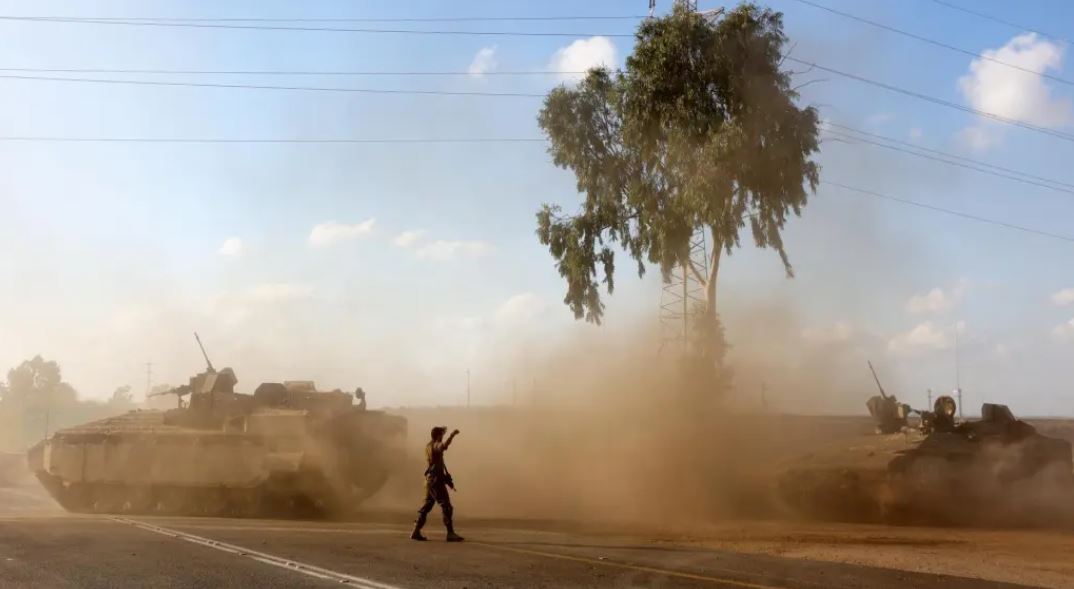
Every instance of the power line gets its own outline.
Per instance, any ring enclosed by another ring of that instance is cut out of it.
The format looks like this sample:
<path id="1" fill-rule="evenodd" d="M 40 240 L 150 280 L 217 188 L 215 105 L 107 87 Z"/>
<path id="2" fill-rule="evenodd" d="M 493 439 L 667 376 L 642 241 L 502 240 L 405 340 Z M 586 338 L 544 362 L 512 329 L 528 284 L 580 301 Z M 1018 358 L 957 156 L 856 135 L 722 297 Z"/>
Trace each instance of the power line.
<path id="1" fill-rule="evenodd" d="M 965 163 L 950 160 L 924 153 L 920 153 L 910 150 L 861 137 L 848 133 L 842 133 L 828 129 L 827 132 L 846 139 L 851 139 L 883 148 L 946 164 L 947 165 L 967 169 L 981 173 L 1008 179 L 1022 183 L 1050 189 L 1056 191 L 1074 195 L 1074 189 L 1066 188 L 1032 180 L 980 167 Z"/>
<path id="2" fill-rule="evenodd" d="M 512 22 L 571 21 L 625 20 L 643 20 L 645 15 L 568 15 L 546 16 L 515 16 L 493 17 L 477 16 L 459 17 L 294 17 L 267 18 L 263 17 L 154 17 L 141 16 L 137 17 L 99 17 L 52 15 L 19 15 L 18 18 L 41 20 L 61 19 L 75 21 L 102 22 L 117 21 L 140 22 L 247 22 L 283 23 L 290 22 L 308 23 L 327 22 L 367 22 L 371 23 L 386 22 Z"/>
<path id="3" fill-rule="evenodd" d="M 1074 184 L 1045 177 L 1039 176 L 1002 166 L 948 152 L 932 149 L 905 141 L 828 121 L 823 121 L 822 125 L 843 130 L 888 142 L 909 147 L 921 151 L 974 164 L 1046 183 L 1067 187 L 1074 189 Z"/>
<path id="4" fill-rule="evenodd" d="M 532 76 L 555 75 L 584 75 L 586 71 L 557 71 L 545 70 L 523 71 L 489 71 L 478 74 L 467 71 L 383 71 L 361 70 L 206 70 L 184 69 L 138 69 L 70 68 L 34 68 L 0 67 L 0 72 L 53 73 L 167 75 L 243 75 L 258 76 L 262 75 L 281 76 L 470 76 L 478 77 L 491 76 Z"/>
<path id="5" fill-rule="evenodd" d="M 964 54 L 979 59 L 1031 74 L 1037 75 L 1053 81 L 1069 85 L 1074 85 L 1074 81 L 1041 71 L 1023 67 L 1015 64 L 987 56 L 983 54 L 920 35 L 911 32 L 845 12 L 807 0 L 792 0 L 794 1 L 809 6 L 858 22 L 954 52 Z"/>
<path id="6" fill-rule="evenodd" d="M 1 79 L 64 82 L 118 85 L 213 88 L 230 89 L 278 90 L 344 93 L 394 94 L 462 96 L 542 98 L 546 94 L 532 93 L 470 91 L 416 90 L 368 88 L 321 87 L 215 83 L 203 82 L 178 82 L 154 80 L 128 80 L 93 78 L 80 78 L 0 74 Z"/>
<path id="7" fill-rule="evenodd" d="M 0 142 L 83 143 L 166 143 L 189 144 L 476 144 L 509 143 L 543 143 L 546 139 L 536 138 L 373 138 L 369 139 L 347 138 L 163 138 L 141 137 L 81 137 L 59 136 L 0 136 Z"/>
<path id="8" fill-rule="evenodd" d="M 784 60 L 805 65 L 826 72 L 897 93 L 905 95 L 935 104 L 973 114 L 999 122 L 1044 134 L 1068 141 L 1074 141 L 1074 134 L 1064 132 L 1035 125 L 1018 120 L 970 107 L 946 100 L 882 82 L 847 72 L 824 66 L 808 61 L 786 56 Z"/>
<path id="9" fill-rule="evenodd" d="M 230 89 L 278 90 L 341 93 L 465 96 L 531 98 L 543 98 L 545 94 L 537 93 L 472 91 L 415 90 L 392 89 L 295 86 L 290 85 L 238 84 L 199 82 L 181 82 L 150 80 L 127 80 L 96 78 L 74 78 L 70 77 L 0 74 L 0 79 L 126 85 L 178 87 L 194 87 Z M 1046 128 L 920 93 L 793 57 L 787 56 L 786 60 L 863 83 L 964 112 L 973 114 L 999 122 L 1037 132 L 1068 141 L 1074 141 L 1074 134 Z"/>
<path id="10" fill-rule="evenodd" d="M 19 136 L 0 136 L 0 142 L 105 143 L 208 144 L 513 144 L 525 144 L 544 143 L 546 139 L 519 137 L 460 138 L 193 138 L 111 137 Z M 827 133 L 834 133 L 839 137 L 867 143 L 939 162 L 1054 190 L 1074 194 L 1074 186 L 1055 180 L 1030 175 L 1026 173 L 947 153 L 914 146 L 914 148 L 939 154 L 945 157 L 935 157 L 875 141 L 868 140 L 854 133 L 898 143 L 898 140 L 826 121 Z M 948 160 L 943 158 L 956 158 L 965 160 L 976 165 L 970 165 Z M 999 173 L 985 168 L 994 167 L 1008 173 Z M 835 131 L 831 128 L 848 130 L 853 133 Z M 1062 185 L 1071 186 L 1072 189 L 1064 189 Z M 1039 182 L 1031 181 L 1035 177 Z"/>
<path id="11" fill-rule="evenodd" d="M 71 82 L 150 86 L 219 88 L 224 89 L 247 89 L 358 93 L 464 96 L 540 98 L 544 94 L 526 93 L 419 90 L 293 86 L 183 82 L 52 77 L 40 76 L 0 75 L 0 79 Z M 921 147 L 894 139 L 831 123 L 824 123 L 830 126 L 910 147 L 915 151 L 836 132 L 836 135 L 939 162 L 1062 192 L 1074 194 L 1073 185 L 1033 175 L 948 153 Z M 936 157 L 918 152 L 926 151 L 943 157 Z M 539 139 L 521 140 L 503 140 L 506 141 L 540 141 Z M 955 162 L 945 158 L 960 160 L 968 163 Z M 200 139 L 187 142 L 206 142 Z"/>
<path id="12" fill-rule="evenodd" d="M 463 96 L 527 98 L 543 98 L 546 94 L 538 93 L 474 91 L 418 90 L 371 88 L 324 87 L 311 86 L 219 83 L 205 82 L 184 82 L 153 80 L 125 80 L 105 78 L 85 78 L 50 76 L 36 76 L 21 74 L 0 74 L 0 79 L 94 84 L 233 89 L 273 90 L 342 93 Z M 963 105 L 815 63 L 787 56 L 786 60 L 846 78 L 949 108 L 976 115 L 1005 124 L 1019 127 L 1068 141 L 1074 141 L 1074 134 L 1035 125 Z M 395 72 L 394 75 L 406 75 L 406 72 Z"/>
<path id="13" fill-rule="evenodd" d="M 1074 44 L 1071 40 L 1061 36 L 1048 33 L 1007 20 L 982 12 L 977 11 L 942 0 L 930 0 L 936 4 L 958 11 L 1007 26 L 1015 29 L 1036 34 L 1040 36 L 1048 38 L 1068 44 Z"/>
<path id="14" fill-rule="evenodd" d="M 634 38 L 634 33 L 593 33 L 579 32 L 575 33 L 523 31 L 473 31 L 396 29 L 296 26 L 223 24 L 184 22 L 135 21 L 53 17 L 30 17 L 2 15 L 0 21 L 110 25 L 177 28 L 236 30 L 357 33 L 374 34 L 392 34 L 480 36 L 558 37 L 590 37 L 597 36 L 621 38 Z"/>
<path id="15" fill-rule="evenodd" d="M 524 98 L 543 98 L 546 94 L 538 93 L 474 91 L 419 90 L 372 88 L 357 88 L 281 85 L 216 83 L 206 82 L 183 82 L 152 80 L 126 80 L 102 78 L 82 78 L 51 76 L 36 76 L 17 74 L 0 74 L 0 79 L 77 83 L 171 87 L 190 87 L 228 89 L 240 89 L 373 94 L 497 97 Z M 787 56 L 786 60 L 863 83 L 939 105 L 979 116 L 1005 124 L 1033 131 L 1074 143 L 1074 134 L 1035 125 L 956 103 L 811 62 Z"/>
<path id="16" fill-rule="evenodd" d="M 93 143 L 184 144 L 463 144 L 544 143 L 545 139 L 533 138 L 393 138 L 371 139 L 337 138 L 196 138 L 92 137 L 30 136 L 0 136 L 0 142 Z M 843 184 L 835 181 L 824 180 L 820 183 L 891 201 L 977 221 L 1070 242 L 1074 242 L 1074 237 L 1058 234 L 987 218 L 876 192 Z"/>
<path id="17" fill-rule="evenodd" d="M 833 186 L 854 192 L 902 204 L 988 224 L 999 226 L 1023 232 L 1074 243 L 1074 236 L 1063 235 L 997 220 L 978 216 L 963 212 L 927 204 L 921 202 L 893 196 L 866 189 L 851 186 L 834 181 L 822 180 L 821 184 Z"/>

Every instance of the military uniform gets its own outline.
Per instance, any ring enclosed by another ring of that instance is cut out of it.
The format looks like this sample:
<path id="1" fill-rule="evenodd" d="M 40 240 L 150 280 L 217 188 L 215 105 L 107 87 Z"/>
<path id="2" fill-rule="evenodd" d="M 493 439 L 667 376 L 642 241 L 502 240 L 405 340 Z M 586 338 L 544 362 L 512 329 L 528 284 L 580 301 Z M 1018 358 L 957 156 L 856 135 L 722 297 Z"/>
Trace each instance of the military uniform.
<path id="1" fill-rule="evenodd" d="M 454 489 L 453 481 L 444 461 L 444 453 L 450 445 L 455 434 L 454 433 L 445 440 L 434 439 L 426 445 L 425 452 L 427 467 L 425 474 L 425 498 L 415 521 L 415 527 L 411 537 L 416 540 L 425 540 L 420 532 L 435 504 L 439 504 L 442 512 L 444 525 L 447 529 L 447 541 L 459 541 L 463 539 L 455 533 L 453 525 L 453 508 L 448 489 Z"/>

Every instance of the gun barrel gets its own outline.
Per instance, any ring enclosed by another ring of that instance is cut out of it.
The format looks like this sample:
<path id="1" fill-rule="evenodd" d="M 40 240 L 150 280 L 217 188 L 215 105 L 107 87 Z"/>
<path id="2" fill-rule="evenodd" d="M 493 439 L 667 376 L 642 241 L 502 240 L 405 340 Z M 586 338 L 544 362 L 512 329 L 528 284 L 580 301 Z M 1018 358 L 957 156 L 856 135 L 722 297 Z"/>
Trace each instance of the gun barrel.
<path id="1" fill-rule="evenodd" d="M 195 337 L 196 341 L 207 364 L 208 370 L 210 372 L 216 372 L 208 356 L 197 332 L 194 332 Z"/>
<path id="2" fill-rule="evenodd" d="M 867 361 L 869 367 L 875 382 L 880 392 L 882 398 L 888 398 L 881 384 L 873 366 L 870 361 Z"/>

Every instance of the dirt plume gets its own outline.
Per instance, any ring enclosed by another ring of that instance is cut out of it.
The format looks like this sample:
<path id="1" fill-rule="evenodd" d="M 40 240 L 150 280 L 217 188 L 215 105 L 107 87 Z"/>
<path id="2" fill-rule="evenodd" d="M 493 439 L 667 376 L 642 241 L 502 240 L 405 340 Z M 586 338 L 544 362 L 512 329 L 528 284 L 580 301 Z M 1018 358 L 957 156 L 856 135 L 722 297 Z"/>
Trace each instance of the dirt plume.
<path id="1" fill-rule="evenodd" d="M 543 359 L 539 392 L 518 405 L 392 409 L 408 419 L 411 462 L 395 485 L 376 499 L 376 504 L 416 510 L 422 495 L 422 449 L 433 426 L 442 425 L 463 431 L 446 457 L 460 491 L 453 498 L 460 513 L 474 516 L 624 521 L 676 525 L 691 525 L 745 518 L 815 517 L 819 515 L 792 511 L 779 493 L 780 476 L 790 464 L 815 451 L 860 439 L 874 440 L 873 423 L 866 415 L 846 416 L 795 415 L 747 408 L 735 399 L 735 391 L 701 383 L 670 355 L 657 355 L 649 342 L 660 341 L 646 330 L 631 338 L 590 336 L 567 342 Z M 1016 491 L 1024 508 L 995 518 L 972 510 L 956 523 L 1053 524 L 1074 505 L 1071 489 L 1051 484 L 1056 477 L 1047 473 L 1008 485 L 998 475 L 971 482 L 975 490 L 998 495 Z M 824 373 L 846 361 L 831 345 L 825 350 L 794 350 L 792 346 L 776 347 L 767 356 L 752 346 L 738 350 L 729 363 L 733 381 L 764 379 L 758 366 L 793 366 L 787 358 L 817 358 L 803 367 L 802 396 L 840 381 L 840 375 Z M 782 332 L 793 328 L 789 317 L 771 317 L 758 325 L 776 325 Z M 1020 457 L 1006 454 L 987 463 L 1008 466 Z M 886 476 L 886 464 L 878 462 L 875 469 L 881 480 Z M 991 516 L 997 516 L 1004 503 L 996 501 Z M 942 500 L 956 502 L 957 493 Z"/>
<path id="2" fill-rule="evenodd" d="M 460 491 L 454 499 L 461 513 L 486 516 L 618 520 L 670 523 L 769 514 L 772 510 L 771 466 L 778 457 L 817 437 L 817 422 L 792 416 L 728 413 L 721 399 L 729 393 L 694 378 L 671 354 L 658 356 L 653 345 L 636 345 L 660 340 L 643 330 L 634 338 L 583 337 L 562 346 L 544 359 L 540 392 L 523 405 L 467 408 L 451 407 L 391 410 L 408 418 L 413 461 L 401 490 L 382 494 L 379 502 L 416 509 L 421 497 L 421 449 L 435 424 L 463 431 L 446 457 Z M 862 423 L 836 418 L 830 424 L 853 432 L 859 429 Z"/>

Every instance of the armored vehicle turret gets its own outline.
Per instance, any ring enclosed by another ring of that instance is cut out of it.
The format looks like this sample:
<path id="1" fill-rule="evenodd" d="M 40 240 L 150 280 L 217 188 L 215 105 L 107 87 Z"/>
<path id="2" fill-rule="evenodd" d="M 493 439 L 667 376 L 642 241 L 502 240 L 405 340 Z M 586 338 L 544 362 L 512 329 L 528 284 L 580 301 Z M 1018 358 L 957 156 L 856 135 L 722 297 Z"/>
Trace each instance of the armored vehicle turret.
<path id="1" fill-rule="evenodd" d="M 29 467 L 49 493 L 65 508 L 75 512 L 251 516 L 329 516 L 347 513 L 380 489 L 396 466 L 402 463 L 407 421 L 402 417 L 365 409 L 365 392 L 318 391 L 310 380 L 262 384 L 250 395 L 234 392 L 238 381 L 230 367 L 217 371 L 206 356 L 207 370 L 192 377 L 188 384 L 167 392 L 177 397 L 177 409 L 165 411 L 140 410 L 58 431 L 29 450 Z"/>

